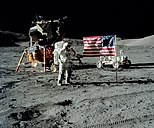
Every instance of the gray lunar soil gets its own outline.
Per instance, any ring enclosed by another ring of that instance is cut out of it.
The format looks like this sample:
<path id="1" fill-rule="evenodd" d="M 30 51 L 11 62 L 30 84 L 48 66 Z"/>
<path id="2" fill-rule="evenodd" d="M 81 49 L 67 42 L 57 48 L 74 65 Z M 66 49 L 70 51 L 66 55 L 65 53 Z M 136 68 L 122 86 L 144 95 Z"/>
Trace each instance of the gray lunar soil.
<path id="1" fill-rule="evenodd" d="M 53 73 L 49 71 L 45 72 L 32 72 L 30 66 L 21 65 L 20 69 L 17 73 L 15 70 L 23 50 L 28 47 L 28 42 L 17 42 L 15 46 L 0 47 L 0 59 L 1 57 L 0 66 L 0 128 L 154 128 L 154 35 L 143 38 L 119 40 L 117 42 L 117 51 L 123 49 L 133 64 L 127 69 L 120 68 L 116 70 L 111 67 L 107 67 L 99 69 L 96 67 L 96 63 L 99 59 L 99 57 L 85 57 L 81 58 L 84 65 L 74 69 L 71 79 L 72 83 L 71 85 L 56 86 L 58 72 Z M 73 42 L 74 48 L 77 53 L 82 54 L 83 50 L 83 45 L 82 41 L 71 39 Z M 73 62 L 77 64 L 79 62 Z"/>

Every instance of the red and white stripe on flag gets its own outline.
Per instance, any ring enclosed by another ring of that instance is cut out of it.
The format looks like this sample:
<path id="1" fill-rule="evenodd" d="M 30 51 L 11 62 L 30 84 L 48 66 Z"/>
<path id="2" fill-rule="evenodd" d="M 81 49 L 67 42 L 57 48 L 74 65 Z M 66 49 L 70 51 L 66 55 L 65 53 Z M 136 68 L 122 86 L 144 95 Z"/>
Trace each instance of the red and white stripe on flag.
<path id="1" fill-rule="evenodd" d="M 95 36 L 83 37 L 84 48 L 83 53 L 84 56 L 116 56 L 115 41 L 115 36 L 110 35 L 108 36 Z"/>

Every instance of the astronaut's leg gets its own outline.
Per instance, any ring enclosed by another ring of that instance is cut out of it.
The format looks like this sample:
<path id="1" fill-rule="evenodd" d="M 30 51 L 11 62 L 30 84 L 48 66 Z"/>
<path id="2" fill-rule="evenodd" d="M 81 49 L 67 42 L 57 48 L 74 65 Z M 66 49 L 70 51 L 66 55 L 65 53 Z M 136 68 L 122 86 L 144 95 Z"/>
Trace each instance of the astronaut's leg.
<path id="1" fill-rule="evenodd" d="M 66 70 L 66 73 L 65 84 L 70 84 L 71 74 L 72 73 L 68 71 L 70 70 Z"/>
<path id="2" fill-rule="evenodd" d="M 59 71 L 57 84 L 60 85 L 61 85 L 64 78 L 64 68 L 62 63 L 60 63 L 59 66 Z"/>
<path id="3" fill-rule="evenodd" d="M 68 70 L 66 68 L 65 75 L 65 84 L 69 84 L 68 79 L 69 75 L 68 74 Z"/>
<path id="4" fill-rule="evenodd" d="M 65 84 L 70 84 L 70 82 L 72 71 L 72 67 L 71 63 L 69 63 L 66 69 L 65 74 L 66 78 L 65 79 Z"/>

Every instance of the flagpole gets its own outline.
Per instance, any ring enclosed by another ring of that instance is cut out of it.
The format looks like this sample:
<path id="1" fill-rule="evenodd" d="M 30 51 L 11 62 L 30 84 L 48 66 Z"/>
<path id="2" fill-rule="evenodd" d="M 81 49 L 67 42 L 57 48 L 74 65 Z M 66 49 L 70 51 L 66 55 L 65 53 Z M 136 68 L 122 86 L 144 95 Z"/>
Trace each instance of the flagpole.
<path id="1" fill-rule="evenodd" d="M 117 62 L 117 41 L 116 43 L 117 39 L 116 41 L 116 34 L 115 36 L 115 44 L 116 56 L 116 64 Z M 116 83 L 117 81 L 117 66 L 116 68 Z"/>

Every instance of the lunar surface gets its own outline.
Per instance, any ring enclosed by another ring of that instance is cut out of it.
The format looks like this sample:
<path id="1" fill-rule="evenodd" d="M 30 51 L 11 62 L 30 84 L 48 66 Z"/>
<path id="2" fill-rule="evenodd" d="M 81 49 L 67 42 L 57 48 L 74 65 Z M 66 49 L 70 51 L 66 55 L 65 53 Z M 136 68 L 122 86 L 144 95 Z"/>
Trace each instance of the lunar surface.
<path id="1" fill-rule="evenodd" d="M 154 128 L 154 35 L 136 39 L 120 39 L 116 41 L 117 53 L 122 49 L 131 61 L 131 64 L 129 68 L 120 67 L 116 70 L 110 66 L 106 66 L 101 68 L 96 68 L 96 62 L 99 61 L 99 57 L 85 57 L 81 58 L 83 65 L 79 67 L 78 61 L 74 61 L 76 68 L 74 68 L 71 78 L 71 85 L 56 86 L 58 72 L 53 73 L 49 71 L 43 72 L 37 72 L 39 71 L 31 72 L 31 65 L 21 65 L 18 72 L 15 70 L 24 49 L 28 47 L 29 43 L 28 41 L 18 41 L 10 45 L 1 45 L 0 50 L 0 124 L 0 128 L 74 128 Z M 69 41 L 73 42 L 73 47 L 78 54 L 83 54 L 83 40 L 71 39 Z"/>

